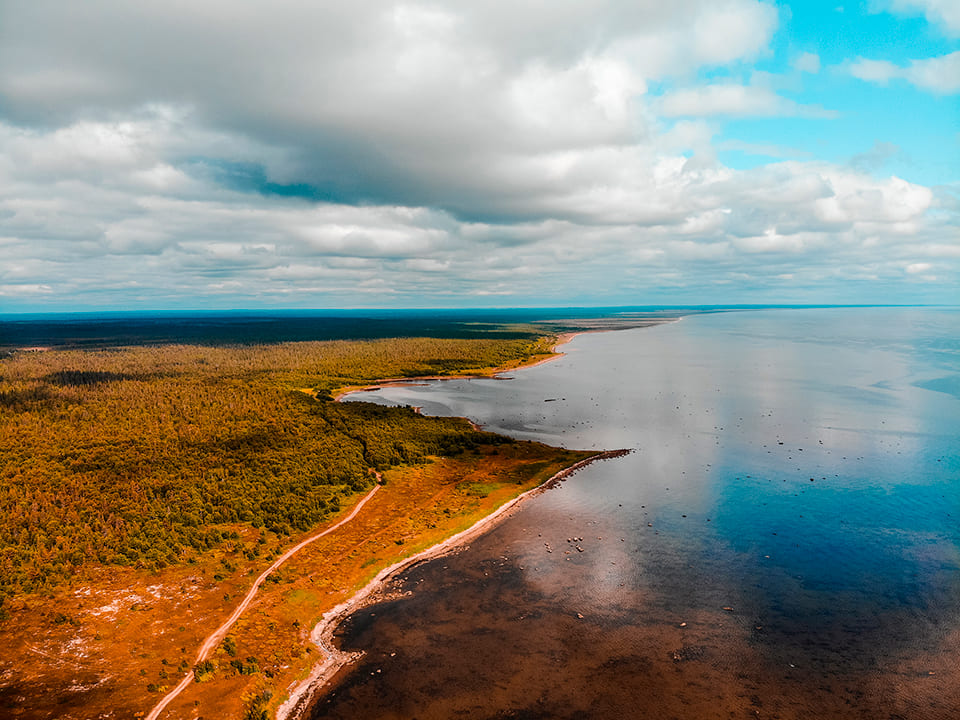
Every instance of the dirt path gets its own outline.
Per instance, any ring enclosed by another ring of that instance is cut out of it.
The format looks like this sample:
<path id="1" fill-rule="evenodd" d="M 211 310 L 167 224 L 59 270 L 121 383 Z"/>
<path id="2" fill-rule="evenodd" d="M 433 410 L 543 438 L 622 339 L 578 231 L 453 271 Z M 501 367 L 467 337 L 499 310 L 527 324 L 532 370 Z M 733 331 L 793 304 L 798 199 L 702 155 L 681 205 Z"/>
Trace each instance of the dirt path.
<path id="1" fill-rule="evenodd" d="M 316 540 L 329 534 L 354 518 L 364 505 L 374 496 L 381 486 L 378 484 L 356 504 L 348 515 L 330 527 L 302 541 L 288 550 L 271 564 L 256 580 L 242 601 L 226 621 L 206 639 L 199 649 L 194 664 L 202 662 L 221 641 L 231 627 L 249 606 L 255 597 L 261 585 L 269 575 L 300 550 Z M 177 686 L 161 699 L 144 720 L 157 720 L 167 706 L 171 702 L 190 685 L 194 678 L 193 670 L 190 670 Z"/>

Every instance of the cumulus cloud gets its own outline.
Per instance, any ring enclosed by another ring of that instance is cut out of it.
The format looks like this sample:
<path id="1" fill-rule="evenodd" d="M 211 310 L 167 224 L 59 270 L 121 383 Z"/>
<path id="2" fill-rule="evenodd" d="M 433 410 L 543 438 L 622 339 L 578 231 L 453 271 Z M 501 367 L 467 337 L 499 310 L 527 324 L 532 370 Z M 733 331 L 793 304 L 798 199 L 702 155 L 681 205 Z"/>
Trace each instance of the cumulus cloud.
<path id="1" fill-rule="evenodd" d="M 867 257 L 902 258 L 901 268 L 918 261 L 957 268 L 957 243 L 947 240 L 948 219 L 930 214 L 937 201 L 931 190 L 894 178 L 880 180 L 825 164 L 786 162 L 742 172 L 721 168 L 691 169 L 683 156 L 663 156 L 654 161 L 638 148 L 609 148 L 585 155 L 558 171 L 570 178 L 566 194 L 538 199 L 542 219 L 467 222 L 439 209 L 396 205 L 352 205 L 246 193 L 200 179 L 146 186 L 129 181 L 159 167 L 153 150 L 185 132 L 160 118 L 154 131 L 141 133 L 128 146 L 115 175 L 65 156 L 55 194 L 43 174 L 6 164 L 2 173 L 0 290 L 8 300 L 33 301 L 50 296 L 88 302 L 120 294 L 132 303 L 160 303 L 199 293 L 211 302 L 337 305 L 425 302 L 450 305 L 496 297 L 502 302 L 563 301 L 578 294 L 623 303 L 653 288 L 678 293 L 746 275 L 758 282 L 785 274 L 806 278 L 815 266 L 855 272 Z M 24 151 L 60 142 L 65 129 L 31 132 L 27 148 L 22 132 L 4 126 L 2 136 Z M 110 135 L 111 126 L 95 133 L 85 123 L 75 132 Z"/>
<path id="2" fill-rule="evenodd" d="M 315 4 L 279 0 L 265 13 L 245 3 L 135 3 L 95 0 L 80 5 L 39 0 L 5 6 L 0 39 L 0 291 L 5 306 L 169 305 L 190 297 L 205 305 L 365 306 L 416 304 L 547 304 L 656 302 L 664 291 L 699 302 L 707 287 L 736 287 L 746 276 L 757 287 L 775 287 L 788 274 L 797 288 L 830 277 L 859 277 L 882 256 L 892 282 L 912 263 L 929 263 L 946 280 L 957 275 L 956 208 L 947 194 L 895 178 L 873 178 L 863 164 L 844 167 L 796 159 L 741 171 L 725 167 L 715 157 L 718 117 L 827 116 L 820 108 L 800 105 L 757 83 L 690 86 L 703 71 L 755 61 L 768 53 L 779 18 L 774 5 L 754 0 L 590 1 L 573 3 L 505 2 Z M 802 56 L 795 67 L 814 73 L 816 56 Z M 741 146 L 774 155 L 769 144 Z"/>
<path id="3" fill-rule="evenodd" d="M 648 82 L 691 73 L 699 68 L 754 57 L 766 48 L 778 19 L 774 7 L 754 0 L 680 0 L 670 5 L 599 0 L 553 6 L 547 13 L 539 2 L 361 3 L 338 6 L 280 0 L 265 13 L 222 0 L 204 3 L 127 3 L 111 0 L 94 0 L 81 6 L 39 0 L 7 7 L 0 31 L 0 87 L 8 116 L 17 123 L 64 125 L 97 113 L 124 116 L 150 103 L 189 109 L 198 125 L 230 131 L 277 150 L 263 165 L 267 178 L 276 183 L 306 183 L 321 189 L 324 196 L 345 201 L 440 205 L 456 213 L 501 212 L 502 196 L 532 190 L 519 169 L 548 170 L 556 154 L 607 145 L 630 145 L 651 132 L 646 118 L 637 109 Z"/>
<path id="4" fill-rule="evenodd" d="M 946 32 L 953 36 L 960 35 L 960 5 L 954 0 L 886 0 L 877 4 L 881 9 L 888 9 L 899 14 L 912 14 L 918 12 L 924 14 L 928 21 L 942 26 Z"/>
<path id="5" fill-rule="evenodd" d="M 960 50 L 940 57 L 910 61 L 909 65 L 902 67 L 888 61 L 881 60 L 859 59 L 849 64 L 848 69 L 851 75 L 864 81 L 885 84 L 894 79 L 902 79 L 921 89 L 944 95 L 960 92 Z"/>

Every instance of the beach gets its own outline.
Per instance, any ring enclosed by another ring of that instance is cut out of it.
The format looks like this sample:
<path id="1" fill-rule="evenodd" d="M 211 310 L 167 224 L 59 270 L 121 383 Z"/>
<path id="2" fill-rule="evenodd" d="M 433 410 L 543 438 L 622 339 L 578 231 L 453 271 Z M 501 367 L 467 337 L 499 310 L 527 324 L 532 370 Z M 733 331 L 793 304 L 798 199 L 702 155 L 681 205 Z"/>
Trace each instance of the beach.
<path id="1" fill-rule="evenodd" d="M 309 677 L 294 688 L 277 710 L 277 719 L 283 720 L 300 718 L 308 705 L 341 670 L 362 657 L 361 653 L 340 651 L 334 640 L 334 634 L 339 624 L 349 615 L 389 597 L 387 586 L 395 576 L 421 563 L 443 557 L 464 548 L 468 543 L 486 533 L 513 513 L 523 501 L 555 485 L 584 467 L 598 461 L 621 457 L 630 451 L 615 450 L 598 453 L 557 472 L 540 485 L 527 491 L 507 502 L 466 529 L 437 544 L 381 570 L 367 585 L 348 600 L 324 614 L 323 620 L 311 632 L 311 641 L 324 653 L 324 659 L 311 672 Z"/>

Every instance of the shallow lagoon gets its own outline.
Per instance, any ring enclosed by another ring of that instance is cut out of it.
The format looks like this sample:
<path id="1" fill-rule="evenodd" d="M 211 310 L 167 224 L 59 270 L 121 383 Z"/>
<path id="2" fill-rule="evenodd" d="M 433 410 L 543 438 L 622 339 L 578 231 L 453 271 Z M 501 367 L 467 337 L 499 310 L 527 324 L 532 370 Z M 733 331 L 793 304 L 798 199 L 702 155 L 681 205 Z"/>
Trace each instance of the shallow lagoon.
<path id="1" fill-rule="evenodd" d="M 652 328 L 580 336 L 564 347 L 564 358 L 494 380 L 455 380 L 386 388 L 349 399 L 420 406 L 426 414 L 465 415 L 492 431 L 577 448 L 632 448 L 630 456 L 593 465 L 530 502 L 519 512 L 457 556 L 420 565 L 397 579 L 394 589 L 407 594 L 356 614 L 341 628 L 341 644 L 368 654 L 314 710 L 314 717 L 783 717 L 954 718 L 960 708 L 960 312 L 936 309 L 755 310 L 693 317 Z"/>

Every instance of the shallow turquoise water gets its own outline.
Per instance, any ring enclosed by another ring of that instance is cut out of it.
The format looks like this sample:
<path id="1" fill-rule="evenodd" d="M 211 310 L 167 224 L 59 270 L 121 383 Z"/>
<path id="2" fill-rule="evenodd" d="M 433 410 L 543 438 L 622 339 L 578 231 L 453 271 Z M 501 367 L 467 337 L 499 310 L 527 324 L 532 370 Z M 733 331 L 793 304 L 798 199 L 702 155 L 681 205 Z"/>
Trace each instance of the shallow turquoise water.
<path id="1" fill-rule="evenodd" d="M 592 651 L 577 651 L 562 667 L 589 668 L 597 698 L 621 697 L 610 689 L 625 676 L 644 672 L 647 698 L 672 685 L 673 670 L 684 676 L 687 689 L 700 677 L 745 688 L 716 703 L 716 717 L 726 717 L 741 694 L 787 717 L 826 712 L 853 717 L 959 717 L 956 688 L 923 685 L 930 676 L 957 681 L 960 626 L 960 311 L 936 309 L 834 309 L 750 311 L 698 316 L 653 328 L 578 336 L 557 361 L 496 380 L 455 380 L 384 389 L 350 399 L 420 406 L 426 413 L 464 415 L 496 432 L 577 448 L 632 448 L 630 456 L 593 466 L 529 503 L 523 511 L 455 559 L 419 568 L 407 577 L 411 598 L 385 604 L 373 619 L 356 619 L 344 628 L 344 644 L 371 650 L 386 636 L 396 643 L 437 621 L 433 636 L 485 656 L 475 631 L 523 605 L 536 610 L 543 624 L 535 630 L 510 629 L 525 638 L 497 661 L 513 667 L 551 655 L 554 632 L 574 611 L 593 619 Z M 452 708 L 431 704 L 400 661 L 379 658 L 383 670 L 367 681 L 362 671 L 330 698 L 316 716 L 382 716 L 374 697 L 392 697 L 420 717 L 441 717 Z M 465 684 L 463 710 L 471 717 L 603 717 L 626 709 L 542 695 L 553 710 L 540 712 L 524 699 L 530 689 L 483 695 L 497 680 L 468 664 L 447 682 Z M 650 707 L 676 717 L 704 717 L 702 699 L 717 687 L 670 691 Z M 681 636 L 668 653 L 662 623 L 698 617 L 696 645 Z M 461 607 L 464 594 L 487 599 L 447 617 L 443 608 Z M 723 670 L 736 652 L 750 657 L 736 672 Z M 399 658 L 427 652 L 411 639 Z M 726 627 L 710 614 L 732 607 Z M 567 554 L 571 534 L 583 550 Z M 600 669 L 616 659 L 609 678 Z"/>

